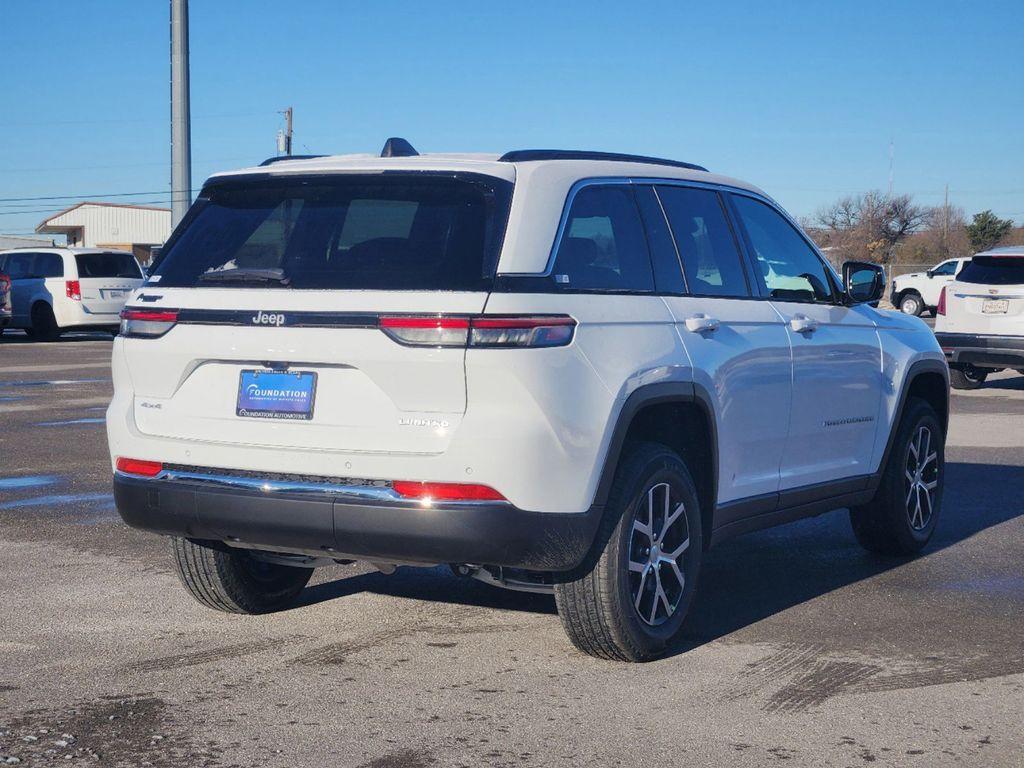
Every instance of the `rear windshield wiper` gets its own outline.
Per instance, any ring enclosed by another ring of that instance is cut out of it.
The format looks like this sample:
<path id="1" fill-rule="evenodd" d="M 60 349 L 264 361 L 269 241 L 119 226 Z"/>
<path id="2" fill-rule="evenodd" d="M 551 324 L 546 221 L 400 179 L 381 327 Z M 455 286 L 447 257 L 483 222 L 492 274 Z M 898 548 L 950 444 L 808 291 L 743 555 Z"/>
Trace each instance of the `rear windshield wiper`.
<path id="1" fill-rule="evenodd" d="M 290 286 L 290 278 L 285 275 L 283 270 L 279 268 L 261 269 L 251 269 L 238 268 L 205 273 L 199 276 L 198 282 L 207 283 L 219 282 L 228 283 L 234 282 L 245 283 L 274 283 L 283 286 Z"/>

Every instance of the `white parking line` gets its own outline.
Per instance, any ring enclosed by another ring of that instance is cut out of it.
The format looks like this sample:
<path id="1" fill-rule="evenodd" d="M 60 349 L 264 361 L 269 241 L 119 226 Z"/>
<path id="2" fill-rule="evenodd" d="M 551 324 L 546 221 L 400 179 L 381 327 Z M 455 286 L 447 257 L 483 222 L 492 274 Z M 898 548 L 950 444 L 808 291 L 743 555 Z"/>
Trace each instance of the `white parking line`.
<path id="1" fill-rule="evenodd" d="M 0 404 L 0 414 L 4 413 L 46 411 L 54 411 L 58 408 L 63 409 L 79 406 L 90 406 L 109 405 L 111 399 L 108 395 L 88 398 L 77 398 L 61 400 L 58 404 L 38 401 L 28 403 L 6 404 Z"/>
<path id="2" fill-rule="evenodd" d="M 110 361 L 65 364 L 39 365 L 8 365 L 4 367 L 3 373 L 21 373 L 30 372 L 34 373 L 43 372 L 50 372 L 68 370 L 103 369 L 110 369 Z"/>
<path id="3" fill-rule="evenodd" d="M 1024 416 L 1016 416 L 1008 414 L 954 414 L 950 418 L 950 423 L 946 446 L 977 448 L 1024 448 Z"/>

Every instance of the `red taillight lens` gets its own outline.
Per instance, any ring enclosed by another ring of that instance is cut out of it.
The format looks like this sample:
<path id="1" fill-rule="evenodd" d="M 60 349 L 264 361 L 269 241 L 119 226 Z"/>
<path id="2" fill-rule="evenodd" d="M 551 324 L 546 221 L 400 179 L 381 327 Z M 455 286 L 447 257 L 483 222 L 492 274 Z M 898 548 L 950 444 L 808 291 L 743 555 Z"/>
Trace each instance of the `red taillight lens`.
<path id="1" fill-rule="evenodd" d="M 384 316 L 379 319 L 380 328 L 393 339 L 405 345 L 419 346 L 464 347 L 467 342 L 469 330 L 469 319 L 464 317 L 432 316 Z"/>
<path id="2" fill-rule="evenodd" d="M 148 310 L 125 308 L 120 315 L 121 320 L 120 334 L 127 337 L 152 338 L 161 336 L 168 332 L 177 322 L 178 310 Z"/>
<path id="3" fill-rule="evenodd" d="M 66 294 L 69 299 L 80 301 L 81 299 L 81 295 L 80 282 L 77 280 L 68 280 L 66 283 Z"/>
<path id="4" fill-rule="evenodd" d="M 146 477 L 154 477 L 161 473 L 163 469 L 162 463 L 121 457 L 116 458 L 116 467 L 117 471 L 122 473 Z"/>
<path id="5" fill-rule="evenodd" d="M 484 485 L 472 484 L 420 482 L 410 481 L 393 481 L 392 486 L 394 491 L 404 498 L 420 500 L 425 502 L 440 501 L 505 501 L 504 497 L 494 489 Z"/>
<path id="6" fill-rule="evenodd" d="M 946 315 L 946 294 L 947 290 L 946 287 L 943 287 L 940 293 L 938 304 L 936 310 L 936 314 L 944 316 Z"/>
<path id="7" fill-rule="evenodd" d="M 564 346 L 571 342 L 577 322 L 567 315 L 535 316 L 488 316 L 460 317 L 440 316 L 384 316 L 379 319 L 380 328 L 399 343 L 412 346 L 457 347 L 518 347 L 523 348 Z"/>
<path id="8" fill-rule="evenodd" d="M 559 315 L 557 316 L 481 316 L 473 319 L 470 346 L 475 347 L 522 347 L 531 348 L 564 346 L 571 342 L 577 322 L 569 316 Z"/>

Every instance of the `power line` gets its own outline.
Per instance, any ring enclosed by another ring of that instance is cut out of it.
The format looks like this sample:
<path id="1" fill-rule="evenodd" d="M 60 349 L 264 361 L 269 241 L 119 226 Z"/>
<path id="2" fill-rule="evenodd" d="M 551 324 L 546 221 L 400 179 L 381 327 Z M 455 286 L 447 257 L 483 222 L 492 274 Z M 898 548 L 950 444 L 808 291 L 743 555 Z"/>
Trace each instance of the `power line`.
<path id="1" fill-rule="evenodd" d="M 49 201 L 69 199 L 92 199 L 114 197 L 158 196 L 180 194 L 186 190 L 162 190 L 160 191 L 99 194 L 90 194 L 86 195 L 76 194 L 49 196 L 25 197 L 0 198 L 0 202 L 45 201 Z M 201 191 L 199 188 L 187 190 L 190 193 Z"/>

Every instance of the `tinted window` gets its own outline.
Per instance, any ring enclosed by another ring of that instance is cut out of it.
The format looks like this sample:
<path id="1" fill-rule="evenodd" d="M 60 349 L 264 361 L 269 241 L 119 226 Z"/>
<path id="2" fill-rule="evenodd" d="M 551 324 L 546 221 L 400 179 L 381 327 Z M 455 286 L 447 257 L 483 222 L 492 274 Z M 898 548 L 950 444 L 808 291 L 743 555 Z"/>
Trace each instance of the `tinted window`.
<path id="1" fill-rule="evenodd" d="M 553 269 L 556 284 L 564 289 L 626 291 L 653 291 L 654 286 L 646 240 L 632 192 L 627 185 L 586 186 L 575 195 L 558 248 Z"/>
<path id="2" fill-rule="evenodd" d="M 957 278 L 959 282 L 978 284 L 1003 285 L 1024 285 L 1024 257 L 996 257 L 976 256 L 966 265 Z"/>
<path id="3" fill-rule="evenodd" d="M 36 259 L 32 269 L 33 274 L 37 277 L 51 278 L 52 277 L 62 277 L 64 273 L 63 259 L 59 254 L 47 253 L 36 254 Z"/>
<path id="4" fill-rule="evenodd" d="M 141 274 L 135 258 L 131 254 L 109 253 L 94 253 L 90 254 L 77 254 L 75 258 L 80 279 L 91 278 L 140 278 Z"/>
<path id="5" fill-rule="evenodd" d="M 386 175 L 307 179 L 293 178 L 215 187 L 204 192 L 190 222 L 165 250 L 155 271 L 161 286 L 252 286 L 252 281 L 223 282 L 209 276 L 236 270 L 280 270 L 290 287 L 301 289 L 487 290 L 496 265 L 512 185 L 499 179 L 468 174 L 457 177 Z"/>
<path id="6" fill-rule="evenodd" d="M 649 244 L 657 291 L 661 294 L 685 294 L 685 289 L 680 262 L 663 211 L 652 186 L 635 186 L 634 191 Z"/>
<path id="7" fill-rule="evenodd" d="M 953 275 L 956 268 L 957 262 L 951 261 L 941 264 L 932 270 L 931 269 L 933 275 Z"/>
<path id="8" fill-rule="evenodd" d="M 735 195 L 733 199 L 750 241 L 763 283 L 770 297 L 778 300 L 808 302 L 831 302 L 832 289 L 825 265 L 796 229 L 781 215 L 771 207 L 751 198 Z"/>
<path id="9" fill-rule="evenodd" d="M 7 266 L 8 275 L 12 280 L 15 279 L 28 277 L 33 274 L 32 270 L 35 254 L 31 253 L 16 253 L 10 255 Z"/>
<path id="10" fill-rule="evenodd" d="M 717 193 L 710 190 L 683 187 L 665 186 L 657 189 L 667 215 L 683 265 L 689 292 L 696 295 L 743 297 L 750 295 L 736 242 Z"/>

